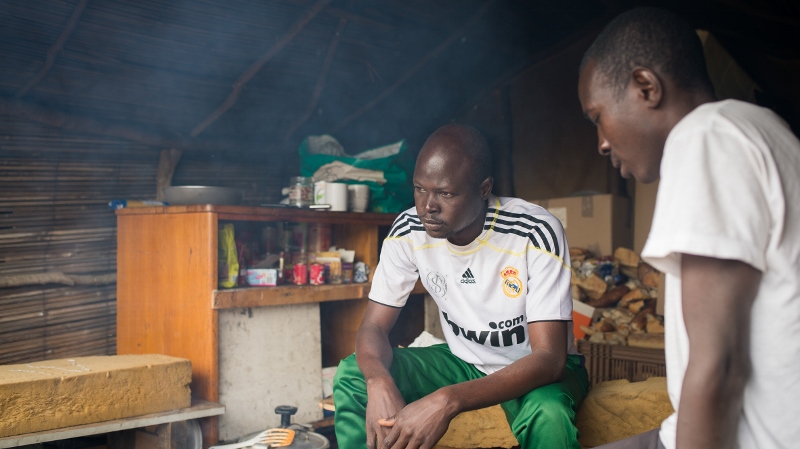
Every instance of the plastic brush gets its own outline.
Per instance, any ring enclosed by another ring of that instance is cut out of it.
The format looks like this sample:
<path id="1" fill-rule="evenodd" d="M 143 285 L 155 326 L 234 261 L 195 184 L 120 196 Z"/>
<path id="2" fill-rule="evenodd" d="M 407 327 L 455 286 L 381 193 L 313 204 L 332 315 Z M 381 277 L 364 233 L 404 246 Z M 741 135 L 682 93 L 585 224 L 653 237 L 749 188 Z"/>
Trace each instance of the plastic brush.
<path id="1" fill-rule="evenodd" d="M 251 438 L 241 442 L 223 445 L 212 446 L 208 449 L 234 449 L 248 447 L 258 444 L 266 444 L 269 448 L 285 447 L 290 445 L 294 439 L 295 431 L 291 429 L 279 428 L 264 430 Z"/>
<path id="2" fill-rule="evenodd" d="M 274 428 L 266 431 L 267 433 L 264 440 L 261 441 L 266 444 L 270 448 L 286 447 L 292 444 L 295 434 L 295 430 L 284 428 Z"/>

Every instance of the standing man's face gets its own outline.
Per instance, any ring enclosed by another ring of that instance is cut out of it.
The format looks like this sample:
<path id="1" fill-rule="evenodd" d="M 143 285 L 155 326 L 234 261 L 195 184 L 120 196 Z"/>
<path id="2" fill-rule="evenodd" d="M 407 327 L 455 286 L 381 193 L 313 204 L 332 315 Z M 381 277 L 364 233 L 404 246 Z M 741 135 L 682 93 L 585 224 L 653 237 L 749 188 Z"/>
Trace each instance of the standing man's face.
<path id="1" fill-rule="evenodd" d="M 443 147 L 425 144 L 417 161 L 413 179 L 415 204 L 418 215 L 428 235 L 435 238 L 446 238 L 456 245 L 466 245 L 479 235 L 485 219 L 483 207 L 491 189 L 491 180 L 486 188 L 487 180 L 479 185 L 472 177 L 469 163 L 459 156 L 459 152 L 448 151 Z"/>
<path id="2" fill-rule="evenodd" d="M 587 118 L 595 124 L 598 136 L 598 150 L 601 155 L 610 157 L 614 167 L 619 168 L 621 175 L 625 178 L 634 177 L 638 180 L 647 183 L 658 180 L 660 161 L 663 149 L 657 138 L 657 132 L 648 120 L 651 116 L 647 106 L 640 96 L 640 92 L 631 84 L 620 94 L 615 93 L 603 76 L 596 70 L 594 61 L 590 61 L 584 67 L 580 74 L 578 90 L 583 111 Z"/>

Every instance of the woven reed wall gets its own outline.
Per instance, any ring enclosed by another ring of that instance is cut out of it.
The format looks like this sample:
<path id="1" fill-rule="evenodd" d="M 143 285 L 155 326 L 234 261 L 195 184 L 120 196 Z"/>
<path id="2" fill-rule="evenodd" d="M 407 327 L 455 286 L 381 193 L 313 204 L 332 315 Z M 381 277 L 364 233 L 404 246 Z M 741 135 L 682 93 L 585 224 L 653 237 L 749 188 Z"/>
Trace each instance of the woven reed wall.
<path id="1" fill-rule="evenodd" d="M 59 272 L 69 275 L 100 275 L 116 273 L 116 216 L 106 205 L 113 198 L 154 199 L 159 149 L 108 138 L 68 133 L 0 116 L 0 282 L 14 276 Z M 74 286 L 59 284 L 29 285 L 13 287 L 0 286 L 0 364 L 18 363 L 57 358 L 116 353 L 116 284 Z M 280 187 L 288 182 L 288 172 L 281 162 L 262 158 L 258 160 L 232 161 L 223 157 L 184 152 L 172 184 L 194 184 L 238 187 L 246 189 L 245 203 L 252 205 L 278 201 Z"/>

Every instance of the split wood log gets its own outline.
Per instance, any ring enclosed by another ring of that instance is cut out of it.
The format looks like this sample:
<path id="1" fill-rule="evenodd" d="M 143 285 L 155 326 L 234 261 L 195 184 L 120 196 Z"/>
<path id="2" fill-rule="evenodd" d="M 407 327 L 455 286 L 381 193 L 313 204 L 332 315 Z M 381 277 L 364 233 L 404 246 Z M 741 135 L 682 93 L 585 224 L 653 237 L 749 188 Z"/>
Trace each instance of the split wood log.
<path id="1" fill-rule="evenodd" d="M 588 258 L 591 257 L 591 253 L 587 250 L 583 248 L 573 247 L 569 248 L 570 259 L 571 263 L 576 264 L 574 263 L 582 262 Z"/>
<path id="2" fill-rule="evenodd" d="M 198 124 L 191 132 L 191 137 L 196 137 L 212 123 L 233 106 L 237 100 L 243 88 L 260 70 L 264 65 L 284 48 L 307 24 L 310 21 L 329 4 L 331 0 L 317 0 L 292 26 L 291 28 L 256 61 L 234 82 L 232 91 L 220 106 L 207 117 Z"/>
<path id="3" fill-rule="evenodd" d="M 648 314 L 647 317 L 646 329 L 648 333 L 658 334 L 659 333 L 664 333 L 665 329 L 661 320 L 652 314 Z"/>
<path id="4" fill-rule="evenodd" d="M 637 253 L 630 249 L 623 247 L 618 247 L 614 252 L 614 258 L 618 260 L 621 265 L 629 267 L 637 267 L 640 261 L 640 257 Z"/>
<path id="5" fill-rule="evenodd" d="M 614 306 L 623 297 L 630 291 L 630 288 L 624 285 L 619 285 L 614 287 L 606 292 L 600 297 L 595 300 L 590 301 L 588 304 L 593 307 L 601 308 Z"/>
<path id="6" fill-rule="evenodd" d="M 656 299 L 651 299 L 649 300 L 645 300 L 645 304 L 632 320 L 631 325 L 632 329 L 638 331 L 645 332 L 647 325 L 647 314 L 655 314 Z"/>
<path id="7" fill-rule="evenodd" d="M 30 285 L 56 284 L 75 285 L 98 285 L 111 284 L 116 282 L 116 273 L 112 273 L 99 275 L 69 275 L 62 272 L 49 272 L 45 273 L 25 274 L 8 275 L 0 276 L 0 288 L 7 287 L 16 287 Z"/>
<path id="8" fill-rule="evenodd" d="M 587 296 L 593 300 L 599 299 L 607 290 L 608 286 L 602 278 L 593 273 L 583 278 L 573 271 L 571 282 L 575 285 L 579 286 L 585 292 Z"/>
<path id="9" fill-rule="evenodd" d="M 660 272 L 650 265 L 645 262 L 641 261 L 638 265 L 638 278 L 644 286 L 652 288 L 658 288 L 658 279 Z"/>
<path id="10" fill-rule="evenodd" d="M 627 307 L 632 302 L 651 298 L 652 297 L 648 289 L 642 288 L 637 288 L 632 290 L 621 298 L 619 306 L 623 307 Z"/>

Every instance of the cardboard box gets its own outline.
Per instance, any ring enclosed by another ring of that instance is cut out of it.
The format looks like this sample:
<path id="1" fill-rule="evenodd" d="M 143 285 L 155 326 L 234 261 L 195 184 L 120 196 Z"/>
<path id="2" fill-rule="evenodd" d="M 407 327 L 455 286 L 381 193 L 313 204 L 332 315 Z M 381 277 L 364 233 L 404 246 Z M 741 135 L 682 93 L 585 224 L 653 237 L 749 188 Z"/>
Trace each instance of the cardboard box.
<path id="1" fill-rule="evenodd" d="M 580 340 L 585 337 L 586 333 L 580 329 L 580 326 L 589 327 L 594 319 L 594 315 L 598 312 L 596 308 L 577 300 L 573 299 L 573 333 L 576 340 Z"/>
<path id="2" fill-rule="evenodd" d="M 587 249 L 597 256 L 613 255 L 613 250 L 620 246 L 630 248 L 632 244 L 632 236 L 630 202 L 627 198 L 606 194 L 601 194 L 530 201 L 545 208 L 562 222 L 566 233 L 569 246 Z"/>

